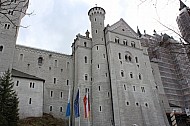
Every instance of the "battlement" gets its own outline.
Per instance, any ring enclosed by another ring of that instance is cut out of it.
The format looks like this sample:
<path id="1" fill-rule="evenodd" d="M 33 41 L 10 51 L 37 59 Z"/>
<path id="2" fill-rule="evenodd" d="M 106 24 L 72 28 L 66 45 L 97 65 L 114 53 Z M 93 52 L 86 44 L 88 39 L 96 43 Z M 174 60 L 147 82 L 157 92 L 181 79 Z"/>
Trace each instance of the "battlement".
<path id="1" fill-rule="evenodd" d="M 88 12 L 88 15 L 91 16 L 95 14 L 100 14 L 105 15 L 106 13 L 104 9 L 100 7 L 95 7 L 91 8 Z"/>

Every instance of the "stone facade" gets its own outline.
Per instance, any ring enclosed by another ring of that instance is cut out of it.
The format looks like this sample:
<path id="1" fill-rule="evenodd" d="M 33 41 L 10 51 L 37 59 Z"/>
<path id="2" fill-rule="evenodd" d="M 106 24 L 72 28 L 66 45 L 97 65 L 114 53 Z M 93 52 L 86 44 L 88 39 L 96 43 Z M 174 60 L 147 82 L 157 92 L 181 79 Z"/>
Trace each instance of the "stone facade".
<path id="1" fill-rule="evenodd" d="M 151 64 L 146 47 L 141 46 L 141 40 L 131 27 L 122 19 L 110 26 L 104 26 L 105 10 L 100 7 L 94 7 L 89 10 L 88 14 L 91 24 L 91 28 L 92 38 L 89 37 L 89 32 L 87 31 L 85 36 L 78 34 L 72 45 L 72 55 L 67 55 L 45 50 L 38 49 L 15 44 L 16 39 L 11 39 L 11 46 L 10 50 L 6 48 L 1 53 L 1 59 L 5 58 L 10 61 L 7 66 L 3 66 L 4 63 L 0 62 L 2 66 L 1 71 L 3 71 L 11 67 L 26 74 L 32 75 L 45 80 L 43 88 L 43 99 L 40 99 L 42 87 L 34 90 L 40 94 L 35 101 L 31 102 L 33 106 L 29 109 L 35 109 L 34 106 L 41 106 L 41 102 L 43 101 L 43 113 L 50 113 L 56 117 L 65 118 L 66 109 L 69 90 L 71 91 L 71 105 L 73 105 L 78 88 L 80 92 L 80 98 L 79 102 L 80 106 L 80 117 L 76 119 L 72 113 L 72 125 L 90 126 L 112 126 L 129 126 L 133 125 L 144 126 L 168 126 L 167 120 L 165 117 L 165 112 L 161 103 L 160 96 L 166 98 L 163 90 L 157 90 L 155 81 L 160 83 L 158 70 L 158 66 Z M 89 119 L 84 117 L 84 112 L 83 99 L 86 93 L 89 93 L 90 110 L 90 115 Z M 21 94 L 28 93 L 27 90 L 28 84 L 33 80 L 28 78 L 22 79 L 19 80 L 23 82 L 22 87 L 26 89 L 22 91 L 15 89 Z M 32 113 L 28 113 L 28 116 L 37 116 L 42 112 L 37 110 Z M 24 101 L 28 99 L 21 95 L 18 96 Z M 27 105 L 24 111 L 27 113 L 30 105 Z M 152 72 L 152 66 L 155 70 L 156 78 Z M 31 90 L 30 94 L 32 99 L 35 95 Z M 74 113 L 73 107 L 70 112 Z M 15 77 L 15 81 L 20 78 Z M 36 105 L 37 101 L 41 101 Z M 42 85 L 41 80 L 39 85 Z"/>

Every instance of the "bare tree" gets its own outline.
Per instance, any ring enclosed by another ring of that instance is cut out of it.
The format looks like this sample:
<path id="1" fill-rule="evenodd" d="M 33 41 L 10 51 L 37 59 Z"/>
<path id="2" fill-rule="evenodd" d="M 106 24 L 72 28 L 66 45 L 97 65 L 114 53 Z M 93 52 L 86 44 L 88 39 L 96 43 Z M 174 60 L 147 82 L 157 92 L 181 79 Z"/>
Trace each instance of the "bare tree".
<path id="1" fill-rule="evenodd" d="M 5 25 L 6 23 L 10 23 L 14 28 L 21 27 L 25 27 L 20 25 L 20 19 L 25 15 L 31 15 L 31 13 L 26 13 L 26 11 L 28 7 L 29 0 L 0 0 L 0 25 Z M 10 27 L 10 25 L 5 26 L 8 27 Z"/>

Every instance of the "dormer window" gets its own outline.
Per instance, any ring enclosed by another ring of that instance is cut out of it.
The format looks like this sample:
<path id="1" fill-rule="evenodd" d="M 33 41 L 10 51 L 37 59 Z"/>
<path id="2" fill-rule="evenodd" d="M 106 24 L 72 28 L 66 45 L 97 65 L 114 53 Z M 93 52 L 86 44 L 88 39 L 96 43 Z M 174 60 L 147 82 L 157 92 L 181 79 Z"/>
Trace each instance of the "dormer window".
<path id="1" fill-rule="evenodd" d="M 38 65 L 40 65 L 41 66 L 43 61 L 43 57 L 39 57 L 38 60 Z"/>

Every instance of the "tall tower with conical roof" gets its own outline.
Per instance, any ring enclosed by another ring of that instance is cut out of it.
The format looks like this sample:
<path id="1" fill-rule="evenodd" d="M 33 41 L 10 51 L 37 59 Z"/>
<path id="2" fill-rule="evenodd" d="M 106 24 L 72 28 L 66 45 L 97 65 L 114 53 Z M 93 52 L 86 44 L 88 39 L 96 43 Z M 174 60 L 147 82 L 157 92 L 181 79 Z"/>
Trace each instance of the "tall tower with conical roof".
<path id="1" fill-rule="evenodd" d="M 99 7 L 93 7 L 88 11 L 89 18 L 91 22 L 92 42 L 92 120 L 93 126 L 108 126 L 113 125 L 113 116 L 112 107 L 110 87 L 110 82 L 108 68 L 108 64 L 107 59 L 105 42 L 104 33 L 104 27 L 105 11 L 103 8 Z"/>
<path id="2" fill-rule="evenodd" d="M 185 40 L 186 42 L 190 43 L 190 31 L 189 33 L 190 29 L 190 11 L 189 7 L 188 7 L 180 0 L 179 0 L 180 2 L 180 6 L 179 10 L 180 12 L 179 16 L 178 16 L 176 21 L 177 21 L 178 26 L 181 33 L 181 34 Z"/>

